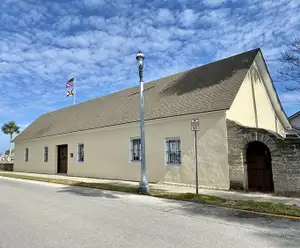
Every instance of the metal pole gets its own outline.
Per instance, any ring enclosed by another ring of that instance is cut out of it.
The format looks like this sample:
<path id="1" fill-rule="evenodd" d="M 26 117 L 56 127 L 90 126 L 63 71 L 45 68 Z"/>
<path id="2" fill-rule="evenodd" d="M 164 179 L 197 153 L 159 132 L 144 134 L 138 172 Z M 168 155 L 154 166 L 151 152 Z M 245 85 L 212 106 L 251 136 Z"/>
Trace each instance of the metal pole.
<path id="1" fill-rule="evenodd" d="M 195 159 L 196 175 L 196 194 L 198 194 L 198 168 L 197 153 L 197 132 L 195 129 L 194 134 L 194 143 L 195 155 Z"/>
<path id="2" fill-rule="evenodd" d="M 140 85 L 140 127 L 141 147 L 141 178 L 139 186 L 139 192 L 142 193 L 148 193 L 149 191 L 149 186 L 146 177 L 145 148 L 145 142 L 144 123 L 144 91 L 143 74 L 143 70 L 142 66 L 139 67 Z"/>
<path id="3" fill-rule="evenodd" d="M 73 86 L 74 90 L 73 101 L 73 105 L 75 105 L 76 97 L 76 83 L 77 85 L 76 81 L 76 77 L 74 77 L 74 88 Z"/>

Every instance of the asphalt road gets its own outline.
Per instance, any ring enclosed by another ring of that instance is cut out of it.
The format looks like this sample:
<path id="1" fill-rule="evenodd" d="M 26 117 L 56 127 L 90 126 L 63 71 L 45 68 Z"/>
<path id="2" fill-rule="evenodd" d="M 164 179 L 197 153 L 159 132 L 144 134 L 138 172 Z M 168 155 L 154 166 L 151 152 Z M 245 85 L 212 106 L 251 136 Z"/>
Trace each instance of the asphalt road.
<path id="1" fill-rule="evenodd" d="M 300 247 L 300 221 L 262 217 L 221 208 L 210 207 L 191 203 L 153 198 L 145 196 L 132 195 L 77 187 L 70 187 L 11 179 L 0 178 L 0 248 L 46 248 L 50 247 L 57 248 L 75 248 L 110 247 L 117 248 L 121 247 L 166 248 L 170 247 L 237 248 L 253 247 L 258 248 L 273 247 Z"/>

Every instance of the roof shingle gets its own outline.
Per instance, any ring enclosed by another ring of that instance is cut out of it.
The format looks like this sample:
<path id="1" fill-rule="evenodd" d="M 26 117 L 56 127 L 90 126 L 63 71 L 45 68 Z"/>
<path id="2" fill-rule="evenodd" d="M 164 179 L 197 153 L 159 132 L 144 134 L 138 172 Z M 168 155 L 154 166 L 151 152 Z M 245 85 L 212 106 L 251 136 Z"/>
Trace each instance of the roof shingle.
<path id="1" fill-rule="evenodd" d="M 183 72 L 153 81 L 145 84 L 145 120 L 156 119 L 187 114 L 206 112 L 229 109 L 255 57 L 260 50 L 256 49 L 224 59 Z M 139 86 L 138 86 L 108 95 L 42 115 L 30 125 L 13 140 L 16 142 L 36 138 L 69 133 L 79 131 L 116 125 L 139 121 Z"/>

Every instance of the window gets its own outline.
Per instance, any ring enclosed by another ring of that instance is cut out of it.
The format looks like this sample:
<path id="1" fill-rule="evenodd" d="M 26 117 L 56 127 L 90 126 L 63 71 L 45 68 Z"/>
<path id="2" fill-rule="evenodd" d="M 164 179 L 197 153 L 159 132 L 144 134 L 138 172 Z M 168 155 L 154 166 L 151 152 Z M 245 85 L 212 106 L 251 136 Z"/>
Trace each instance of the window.
<path id="1" fill-rule="evenodd" d="M 180 139 L 176 138 L 177 139 L 166 139 L 166 161 L 168 165 L 176 165 L 181 164 L 181 156 L 180 143 Z"/>
<path id="2" fill-rule="evenodd" d="M 134 138 L 136 139 L 131 139 L 131 161 L 141 161 L 141 139 L 139 138 Z"/>
<path id="3" fill-rule="evenodd" d="M 78 162 L 84 162 L 84 144 L 78 144 Z"/>
<path id="4" fill-rule="evenodd" d="M 44 162 L 48 162 L 48 147 L 44 147 Z"/>
<path id="5" fill-rule="evenodd" d="M 29 157 L 29 149 L 27 148 L 25 148 L 25 162 L 27 162 Z"/>

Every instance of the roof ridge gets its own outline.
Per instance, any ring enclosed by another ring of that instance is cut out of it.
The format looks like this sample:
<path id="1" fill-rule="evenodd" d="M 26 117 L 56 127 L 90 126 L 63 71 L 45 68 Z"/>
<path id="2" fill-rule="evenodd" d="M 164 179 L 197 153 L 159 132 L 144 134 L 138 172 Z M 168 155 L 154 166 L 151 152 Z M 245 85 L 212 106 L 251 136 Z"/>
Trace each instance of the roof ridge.
<path id="1" fill-rule="evenodd" d="M 188 69 L 184 71 L 178 72 L 174 74 L 168 75 L 148 82 L 144 82 L 144 86 L 146 86 L 153 83 L 153 84 L 158 81 L 164 79 L 166 79 L 170 77 L 178 76 L 178 75 L 186 73 L 190 71 L 198 68 L 203 67 L 203 68 L 220 62 L 235 58 L 235 57 L 245 55 L 243 54 L 254 52 L 256 49 L 257 51 L 257 52 L 261 50 L 260 48 L 257 48 L 250 50 L 240 53 L 235 54 L 229 57 L 227 57 L 198 66 Z M 70 109 L 82 104 L 88 103 L 88 102 L 92 101 L 106 97 L 111 96 L 118 93 L 123 92 L 127 90 L 133 89 L 138 87 L 138 85 L 130 87 L 110 93 L 106 95 L 101 96 L 73 105 L 64 107 L 44 114 L 43 115 L 54 113 L 58 111 L 60 111 L 64 109 L 70 108 Z"/>
<path id="2" fill-rule="evenodd" d="M 259 52 L 261 50 L 259 47 L 251 50 L 248 50 L 244 52 L 235 54 L 231 56 L 222 58 L 218 60 L 214 61 L 198 66 L 173 74 L 169 75 L 156 79 L 153 80 L 149 82 L 145 83 L 146 84 L 153 83 L 159 80 L 169 78 L 167 77 L 172 77 L 177 75 L 186 73 L 192 70 L 202 67 L 210 66 L 216 63 L 220 63 L 219 62 L 228 60 L 236 57 L 239 56 L 245 55 L 246 53 L 250 53 L 255 51 Z"/>
<path id="3" fill-rule="evenodd" d="M 222 109 L 229 109 L 252 63 L 260 49 L 258 48 L 241 53 L 196 67 L 145 83 L 145 89 L 155 85 L 154 90 L 145 95 L 145 101 L 146 105 L 145 112 L 146 119 L 156 119 L 167 117 L 196 113 L 210 112 Z M 137 92 L 140 86 L 137 85 L 76 104 L 62 108 L 43 114 L 32 123 L 21 133 L 13 140 L 16 142 L 29 139 L 61 134 L 62 133 L 75 132 L 83 128 L 88 129 L 97 128 L 124 123 L 128 123 L 133 120 L 139 120 L 139 108 L 138 104 L 139 100 Z M 52 128 L 48 127 L 51 123 L 55 124 Z M 244 63 L 246 58 L 249 63 Z M 131 95 L 136 95 L 133 97 L 128 97 Z M 67 122 L 66 117 L 69 118 Z"/>

